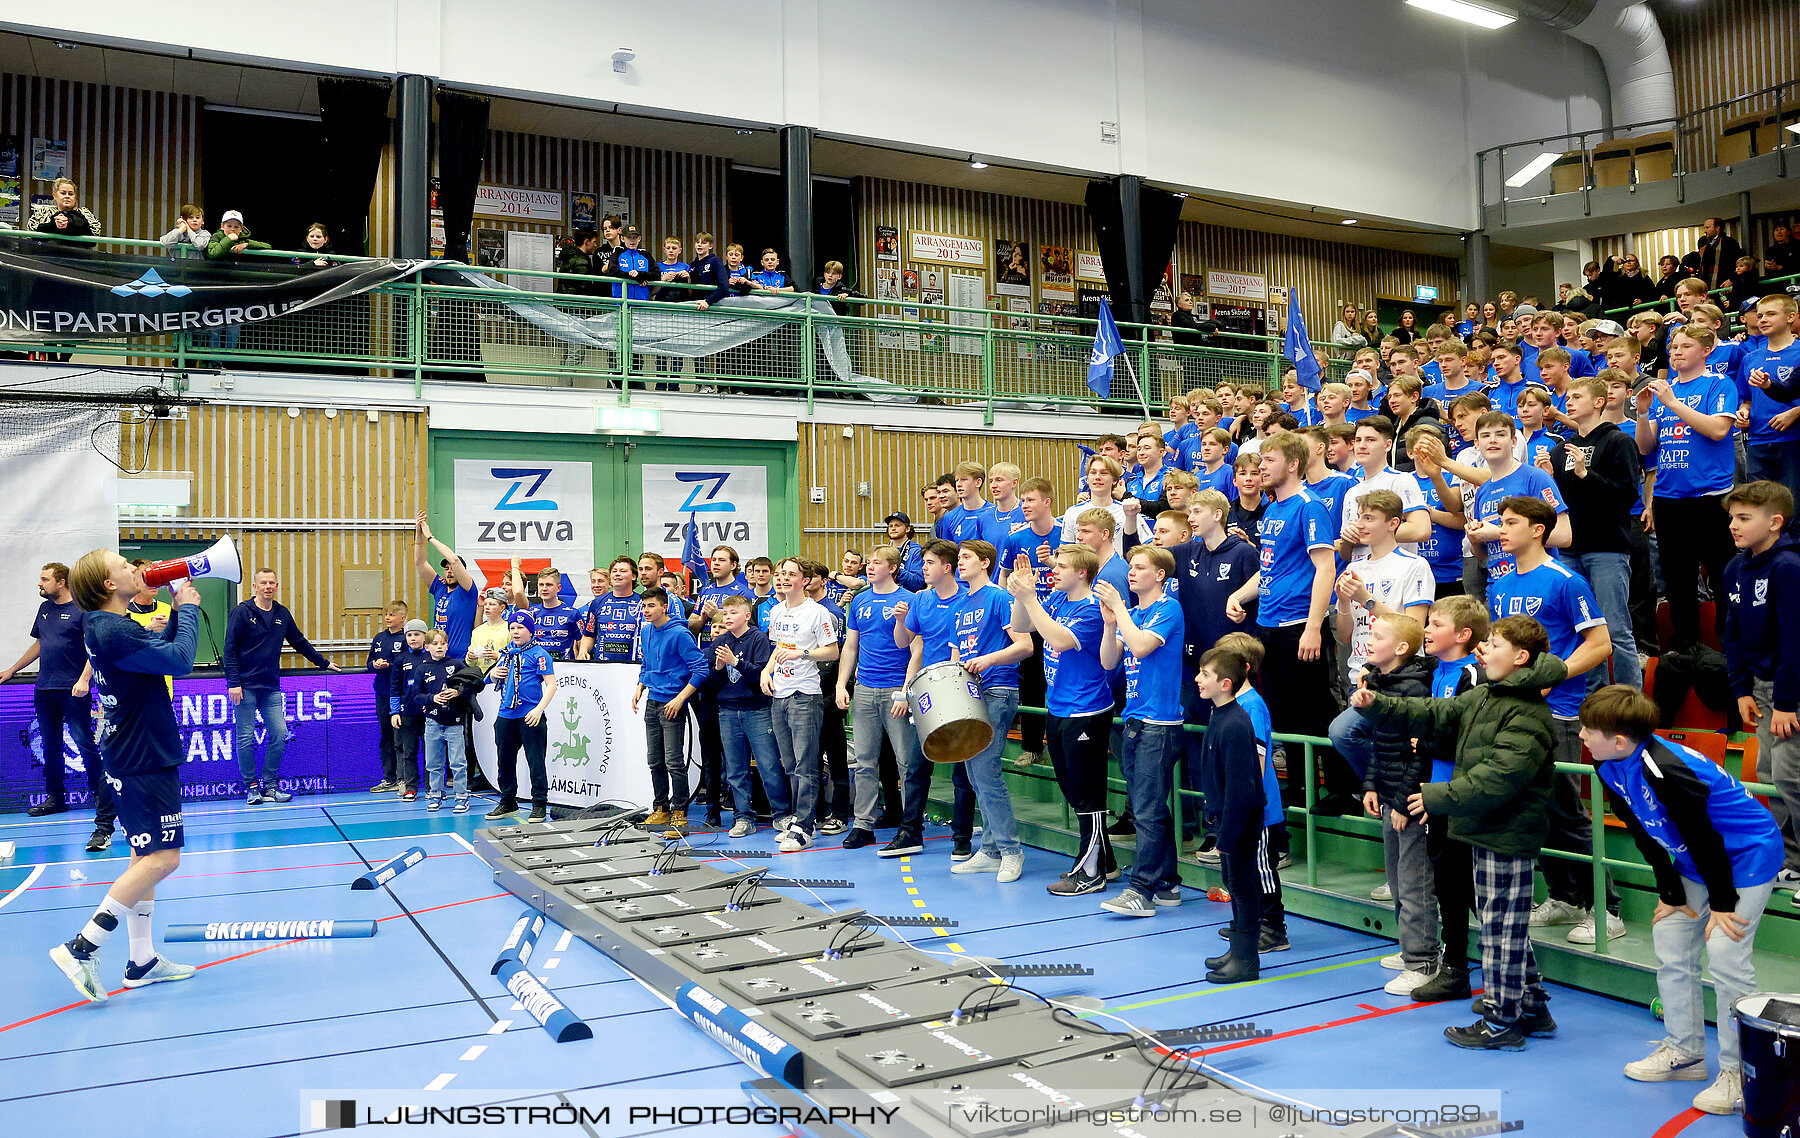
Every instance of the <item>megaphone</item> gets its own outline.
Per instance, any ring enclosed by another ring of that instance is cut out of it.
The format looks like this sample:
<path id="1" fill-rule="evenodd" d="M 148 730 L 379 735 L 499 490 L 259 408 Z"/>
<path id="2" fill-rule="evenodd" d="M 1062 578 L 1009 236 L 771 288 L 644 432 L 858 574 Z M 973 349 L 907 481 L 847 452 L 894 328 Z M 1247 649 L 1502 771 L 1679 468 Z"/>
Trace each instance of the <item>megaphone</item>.
<path id="1" fill-rule="evenodd" d="M 143 570 L 144 583 L 152 589 L 166 584 L 178 589 L 178 583 L 190 578 L 217 578 L 236 583 L 241 581 L 241 563 L 234 541 L 227 535 L 220 538 L 204 552 L 187 557 L 154 563 Z"/>

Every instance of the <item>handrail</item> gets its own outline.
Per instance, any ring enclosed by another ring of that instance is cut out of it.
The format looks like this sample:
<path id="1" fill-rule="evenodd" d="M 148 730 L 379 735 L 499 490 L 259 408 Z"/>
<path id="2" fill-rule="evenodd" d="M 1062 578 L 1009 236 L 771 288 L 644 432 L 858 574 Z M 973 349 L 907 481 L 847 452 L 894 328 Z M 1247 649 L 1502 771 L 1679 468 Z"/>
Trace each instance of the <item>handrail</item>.
<path id="1" fill-rule="evenodd" d="M 1637 314 L 1641 312 L 1676 311 L 1676 302 L 1672 296 L 1632 306 L 1625 306 L 1604 311 L 1603 315 L 1609 316 Z M 1785 276 L 1765 279 L 1759 283 L 1766 291 L 1769 286 L 1784 285 L 1800 281 L 1800 273 Z M 1729 293 L 1732 289 L 1729 285 L 1708 290 L 1707 296 L 1717 296 Z M 1734 316 L 1734 312 L 1725 312 L 1728 318 Z"/>
<path id="2" fill-rule="evenodd" d="M 1628 124 L 1593 128 L 1581 131 L 1566 131 L 1539 138 L 1506 142 L 1478 150 L 1476 154 L 1478 158 L 1513 148 L 1538 145 L 1560 140 L 1585 137 L 1595 134 L 1610 134 L 1618 138 L 1646 128 L 1673 124 L 1679 127 L 1686 121 L 1741 103 L 1745 103 L 1773 95 L 1777 104 L 1772 110 L 1779 113 L 1782 94 L 1790 88 L 1800 88 L 1800 80 L 1785 80 L 1745 94 L 1724 99 L 1675 116 L 1669 116 Z"/>

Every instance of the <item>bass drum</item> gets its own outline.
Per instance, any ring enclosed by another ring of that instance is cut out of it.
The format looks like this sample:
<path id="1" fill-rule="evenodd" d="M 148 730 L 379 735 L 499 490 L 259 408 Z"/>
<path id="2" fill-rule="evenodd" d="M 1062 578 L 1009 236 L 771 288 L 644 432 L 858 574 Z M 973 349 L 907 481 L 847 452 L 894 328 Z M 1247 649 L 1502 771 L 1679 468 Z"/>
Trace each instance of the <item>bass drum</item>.
<path id="1" fill-rule="evenodd" d="M 978 754 L 992 742 L 993 728 L 975 676 L 958 663 L 944 662 L 924 669 L 914 679 L 907 692 L 922 751 L 927 758 L 937 763 L 960 763 Z"/>

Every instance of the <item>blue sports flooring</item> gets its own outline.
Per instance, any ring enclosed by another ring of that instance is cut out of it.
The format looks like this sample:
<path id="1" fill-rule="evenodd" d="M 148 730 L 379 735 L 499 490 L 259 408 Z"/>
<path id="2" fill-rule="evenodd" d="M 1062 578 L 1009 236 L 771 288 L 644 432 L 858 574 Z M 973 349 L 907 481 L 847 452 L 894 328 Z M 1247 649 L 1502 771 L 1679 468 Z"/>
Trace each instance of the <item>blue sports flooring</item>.
<path id="1" fill-rule="evenodd" d="M 101 856 L 82 851 L 92 820 L 77 814 L 0 822 L 0 839 L 19 843 L 0 879 L 0 1135 L 36 1135 L 150 1122 L 162 1133 L 217 1133 L 242 1138 L 310 1133 L 310 1103 L 326 1091 L 380 1088 L 497 1092 L 474 1101 L 601 1103 L 608 1092 L 736 1088 L 755 1074 L 590 947 L 547 928 L 531 967 L 595 1031 L 593 1040 L 556 1045 L 488 972 L 523 904 L 494 887 L 489 870 L 465 844 L 487 804 L 459 817 L 385 796 L 349 795 L 254 807 L 224 801 L 189 809 L 183 866 L 158 892 L 157 924 L 324 918 L 380 920 L 374 939 L 176 944 L 166 954 L 203 967 L 193 980 L 115 993 L 106 1005 L 81 1003 L 45 952 L 79 930 L 124 862 L 122 840 Z M 782 873 L 849 878 L 856 887 L 822 894 L 835 907 L 857 905 L 879 914 L 928 912 L 960 923 L 941 936 L 928 928 L 901 930 L 925 948 L 1093 967 L 1095 976 L 1026 982 L 1046 995 L 1099 997 L 1106 1011 L 1149 1029 L 1251 1019 L 1274 1038 L 1217 1049 L 1209 1060 L 1225 1072 L 1280 1093 L 1316 1088 L 1503 1088 L 1504 1110 L 1531 1134 L 1566 1134 L 1568 1111 L 1605 1111 L 1607 1135 L 1737 1135 L 1740 1119 L 1703 1117 L 1688 1106 L 1700 1083 L 1636 1084 L 1619 1067 L 1648 1053 L 1661 1030 L 1645 1009 L 1572 989 L 1553 989 L 1559 1035 L 1518 1053 L 1476 1054 L 1450 1047 L 1440 1030 L 1474 1018 L 1465 1004 L 1419 1005 L 1383 993 L 1390 940 L 1290 917 L 1291 952 L 1265 955 L 1262 980 L 1226 989 L 1204 983 L 1202 958 L 1223 951 L 1217 932 L 1230 910 L 1196 892 L 1151 919 L 1120 918 L 1098 909 L 1099 896 L 1055 899 L 1042 888 L 1067 866 L 1064 857 L 1028 850 L 1025 880 L 1003 887 L 988 875 L 951 876 L 944 830 L 926 849 L 903 864 L 832 844 L 776 859 Z M 416 844 L 431 856 L 380 891 L 350 891 L 354 876 Z M 101 954 L 103 980 L 117 986 L 127 951 L 123 929 Z M 768 830 L 731 846 L 774 849 Z"/>

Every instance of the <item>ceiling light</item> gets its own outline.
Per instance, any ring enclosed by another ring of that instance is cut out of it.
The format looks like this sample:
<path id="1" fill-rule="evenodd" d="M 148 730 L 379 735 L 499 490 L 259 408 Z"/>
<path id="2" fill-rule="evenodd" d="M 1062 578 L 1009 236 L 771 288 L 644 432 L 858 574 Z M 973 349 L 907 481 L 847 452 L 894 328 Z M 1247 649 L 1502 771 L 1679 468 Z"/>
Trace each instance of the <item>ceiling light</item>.
<path id="1" fill-rule="evenodd" d="M 1524 186 L 1550 166 L 1559 156 L 1555 153 L 1546 151 L 1533 159 L 1513 175 L 1506 179 L 1506 186 L 1513 188 L 1518 188 Z"/>
<path id="2" fill-rule="evenodd" d="M 754 132 L 749 129 L 737 129 L 735 133 L 738 136 L 751 136 Z"/>
<path id="3" fill-rule="evenodd" d="M 980 170 L 988 168 L 988 164 L 983 161 L 977 160 L 971 160 L 970 165 L 972 169 Z"/>
<path id="4" fill-rule="evenodd" d="M 1346 218 L 1341 221 L 1340 224 L 1345 225 L 1354 225 L 1358 224 L 1358 219 L 1350 218 Z"/>
<path id="5" fill-rule="evenodd" d="M 1787 126 L 1785 129 L 1800 135 L 1800 123 Z"/>
<path id="6" fill-rule="evenodd" d="M 1461 0 L 1405 0 L 1408 5 L 1491 30 L 1502 28 L 1516 21 L 1516 15 Z"/>
<path id="7" fill-rule="evenodd" d="M 55 47 L 64 50 L 73 51 L 78 49 L 80 45 L 74 42 L 57 40 L 53 42 Z"/>

